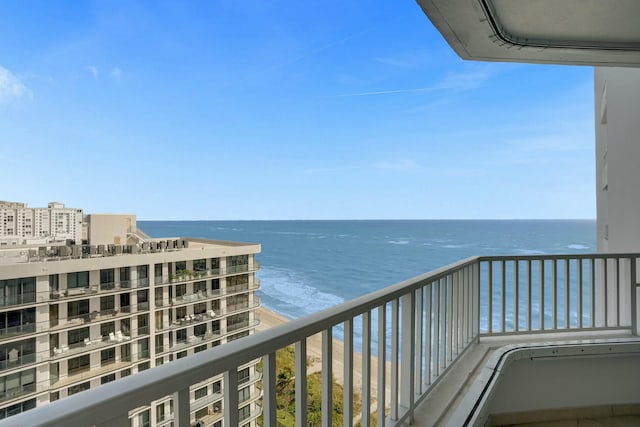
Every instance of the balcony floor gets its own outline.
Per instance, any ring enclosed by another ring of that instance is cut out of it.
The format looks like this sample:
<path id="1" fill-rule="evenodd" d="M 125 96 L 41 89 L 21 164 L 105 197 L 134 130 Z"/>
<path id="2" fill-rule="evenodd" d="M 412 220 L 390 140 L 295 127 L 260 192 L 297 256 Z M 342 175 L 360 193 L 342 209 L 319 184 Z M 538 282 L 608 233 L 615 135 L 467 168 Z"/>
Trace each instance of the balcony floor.
<path id="1" fill-rule="evenodd" d="M 640 338 L 623 332 L 557 333 L 531 335 L 522 335 L 484 338 L 470 347 L 466 351 L 449 371 L 445 373 L 428 396 L 416 408 L 413 426 L 425 427 L 440 426 L 461 426 L 477 400 L 478 392 L 487 381 L 483 376 L 489 369 L 493 370 L 500 356 L 507 347 L 514 347 L 562 344 L 593 344 L 619 340 L 640 342 Z M 539 411 L 493 416 L 487 425 L 498 426 L 554 427 L 601 426 L 640 426 L 640 404 L 628 405 L 617 411 L 616 407 L 606 406 L 595 408 L 582 408 L 574 410 L 575 416 L 566 414 L 566 410 Z"/>

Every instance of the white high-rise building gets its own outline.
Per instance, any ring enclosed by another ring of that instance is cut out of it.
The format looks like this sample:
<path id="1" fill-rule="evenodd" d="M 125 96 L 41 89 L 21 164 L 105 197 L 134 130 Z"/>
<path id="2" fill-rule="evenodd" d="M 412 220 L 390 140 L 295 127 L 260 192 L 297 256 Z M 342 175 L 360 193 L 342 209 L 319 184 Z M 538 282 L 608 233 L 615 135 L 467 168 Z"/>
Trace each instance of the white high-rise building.
<path id="1" fill-rule="evenodd" d="M 73 245 L 7 246 L 0 248 L 0 420 L 31 409 L 136 373 L 228 342 L 253 333 L 258 322 L 254 311 L 260 302 L 255 292 L 260 283 L 253 275 L 259 266 L 253 259 L 261 245 L 186 238 L 132 240 L 125 230 L 138 231 L 131 215 L 98 215 L 92 230 L 100 238 L 97 244 Z M 222 426 L 222 403 L 224 386 L 220 375 L 192 385 L 190 389 L 190 417 L 192 422 L 210 426 Z M 256 360 L 239 367 L 238 388 L 243 425 L 255 425 L 261 397 L 257 384 L 260 379 Z M 135 409 L 130 415 L 132 426 L 167 426 L 172 424 L 174 411 L 172 395 Z M 106 237 L 110 231 L 96 228 L 113 226 L 111 239 Z M 122 238 L 122 244 L 105 244 L 104 241 L 118 241 Z M 57 207 L 50 211 L 55 216 Z"/>
<path id="2" fill-rule="evenodd" d="M 47 208 L 29 208 L 25 203 L 0 201 L 0 246 L 46 243 L 71 240 L 78 244 L 82 242 L 82 229 L 83 213 L 81 209 L 65 208 L 64 204 L 56 202 L 49 203 Z"/>

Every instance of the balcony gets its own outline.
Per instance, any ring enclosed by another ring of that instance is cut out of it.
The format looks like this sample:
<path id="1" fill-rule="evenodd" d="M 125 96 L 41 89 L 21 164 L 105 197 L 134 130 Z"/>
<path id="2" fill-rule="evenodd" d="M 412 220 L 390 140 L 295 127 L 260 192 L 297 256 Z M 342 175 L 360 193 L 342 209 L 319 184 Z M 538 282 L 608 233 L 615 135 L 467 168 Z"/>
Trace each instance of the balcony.
<path id="1" fill-rule="evenodd" d="M 637 361 L 640 350 L 636 296 L 638 283 L 638 254 L 595 254 L 534 256 L 473 257 L 344 303 L 312 315 L 196 354 L 13 417 L 10 421 L 23 425 L 43 426 L 90 425 L 101 419 L 102 425 L 123 425 L 127 423 L 128 411 L 163 396 L 174 395 L 174 408 L 189 404 L 189 386 L 216 375 L 223 375 L 223 388 L 234 389 L 238 386 L 237 368 L 261 356 L 263 363 L 264 400 L 262 406 L 266 425 L 276 426 L 275 402 L 276 388 L 275 352 L 293 343 L 296 355 L 296 413 L 298 425 L 307 425 L 306 380 L 307 339 L 319 333 L 322 338 L 323 425 L 332 425 L 332 377 L 339 368 L 344 379 L 343 413 L 347 421 L 359 418 L 363 425 L 370 425 L 372 412 L 388 426 L 449 424 L 454 425 L 482 425 L 500 409 L 500 389 L 518 361 L 552 361 L 588 356 L 601 361 Z M 223 399 L 225 425 L 240 425 L 238 394 L 226 393 Z M 632 401 L 640 395 L 637 369 L 627 370 L 628 381 L 618 384 Z M 338 360 L 333 357 L 333 335 L 339 328 L 344 338 L 344 357 Z M 547 391 L 561 408 L 563 400 L 575 404 L 575 396 L 584 392 L 559 394 L 553 391 L 558 380 Z M 176 425 L 189 426 L 189 411 L 177 411 Z M 356 392 L 360 395 L 363 411 L 354 414 Z M 582 379 L 590 377 L 590 370 L 582 370 Z M 601 401 L 606 406 L 617 402 Z M 576 391 L 580 386 L 570 383 Z"/>

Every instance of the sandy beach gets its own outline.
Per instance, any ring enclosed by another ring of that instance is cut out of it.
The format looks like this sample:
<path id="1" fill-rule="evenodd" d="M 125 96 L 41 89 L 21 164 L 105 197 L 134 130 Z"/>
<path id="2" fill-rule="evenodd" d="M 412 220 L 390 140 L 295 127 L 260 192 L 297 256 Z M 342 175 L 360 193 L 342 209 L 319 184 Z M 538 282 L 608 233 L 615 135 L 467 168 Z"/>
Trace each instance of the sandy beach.
<path id="1" fill-rule="evenodd" d="M 310 337 L 307 341 L 307 354 L 312 363 L 307 367 L 307 372 L 310 373 L 321 371 L 322 365 L 322 338 L 320 334 Z M 343 384 L 344 376 L 344 346 L 343 341 L 333 338 L 333 375 L 339 383 Z M 290 320 L 263 307 L 259 307 L 256 312 L 260 318 L 260 323 L 256 330 L 260 331 L 280 325 Z M 354 375 L 353 379 L 354 385 L 354 391 L 361 393 L 362 383 L 362 355 L 359 353 L 354 353 Z M 377 394 L 377 358 L 372 356 L 371 361 L 371 385 L 372 407 Z M 390 363 L 387 362 L 386 371 L 387 380 L 390 376 Z M 386 399 L 388 402 L 389 396 L 389 390 L 387 381 Z"/>

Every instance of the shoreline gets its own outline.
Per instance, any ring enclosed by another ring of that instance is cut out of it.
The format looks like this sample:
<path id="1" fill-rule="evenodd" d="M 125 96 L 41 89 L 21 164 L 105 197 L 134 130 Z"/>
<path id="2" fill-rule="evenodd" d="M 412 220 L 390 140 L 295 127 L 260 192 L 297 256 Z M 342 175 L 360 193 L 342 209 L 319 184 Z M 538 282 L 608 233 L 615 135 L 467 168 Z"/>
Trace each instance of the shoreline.
<path id="1" fill-rule="evenodd" d="M 307 367 L 307 374 L 318 372 L 322 371 L 322 338 L 321 334 L 317 334 L 307 339 L 307 356 L 311 363 Z M 260 322 L 256 329 L 257 332 L 266 330 L 273 327 L 289 322 L 291 320 L 281 315 L 274 312 L 263 306 L 256 308 L 256 314 L 259 316 Z M 344 384 L 344 344 L 342 340 L 333 337 L 333 376 L 339 384 Z M 353 382 L 354 392 L 362 393 L 362 357 L 361 353 L 354 350 L 353 365 Z M 370 360 L 371 372 L 370 380 L 371 384 L 372 408 L 374 408 L 377 389 L 377 357 L 372 355 Z M 386 367 L 387 375 L 385 399 L 388 403 L 390 396 L 390 391 L 388 379 L 390 378 L 391 364 L 387 360 Z"/>

